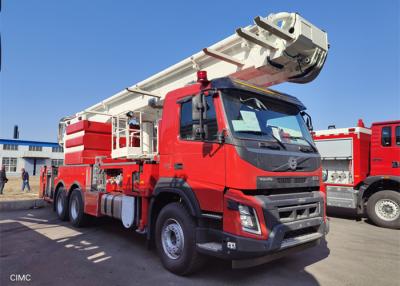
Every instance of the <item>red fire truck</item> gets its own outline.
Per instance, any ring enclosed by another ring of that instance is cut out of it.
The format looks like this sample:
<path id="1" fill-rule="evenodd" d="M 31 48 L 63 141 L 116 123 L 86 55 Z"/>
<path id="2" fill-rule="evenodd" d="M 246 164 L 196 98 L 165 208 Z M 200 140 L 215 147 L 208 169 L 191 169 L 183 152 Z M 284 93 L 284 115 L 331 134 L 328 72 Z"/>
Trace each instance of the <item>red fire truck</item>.
<path id="1" fill-rule="evenodd" d="M 306 83 L 314 79 L 322 68 L 328 51 L 327 34 L 295 13 L 279 13 L 254 19 L 255 25 L 237 29 L 235 34 L 151 77 L 116 94 L 108 99 L 60 121 L 59 138 L 65 153 L 65 166 L 42 169 L 41 177 L 41 195 L 52 204 L 60 219 L 69 220 L 73 226 L 83 226 L 89 217 L 109 216 L 122 221 L 123 226 L 146 236 L 150 244 L 155 243 L 163 265 L 169 270 L 180 275 L 189 274 L 199 266 L 205 254 L 231 260 L 234 267 L 249 267 L 318 244 L 328 230 L 325 212 L 325 193 L 321 187 L 321 160 L 310 135 L 311 119 L 305 112 L 305 106 L 296 98 L 265 87 L 282 82 Z"/>
<path id="2" fill-rule="evenodd" d="M 400 228 L 400 120 L 373 123 L 371 128 L 366 128 L 360 118 L 356 127 L 338 129 L 334 128 L 313 132 L 314 139 L 322 158 L 323 178 L 327 193 L 327 206 L 357 209 L 358 214 L 366 213 L 373 222 L 379 226 L 391 228 Z"/>

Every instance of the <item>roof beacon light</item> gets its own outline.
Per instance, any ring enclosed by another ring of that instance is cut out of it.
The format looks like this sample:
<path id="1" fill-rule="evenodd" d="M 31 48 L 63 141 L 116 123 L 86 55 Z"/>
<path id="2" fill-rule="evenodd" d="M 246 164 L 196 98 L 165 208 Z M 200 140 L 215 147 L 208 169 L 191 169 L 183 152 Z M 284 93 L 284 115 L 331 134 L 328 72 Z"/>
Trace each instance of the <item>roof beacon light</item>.
<path id="1" fill-rule="evenodd" d="M 365 127 L 364 123 L 362 119 L 358 119 L 357 126 L 358 127 L 363 127 L 364 128 Z"/>
<path id="2" fill-rule="evenodd" d="M 201 70 L 199 71 L 197 71 L 197 82 L 198 82 L 204 85 L 208 84 L 209 82 L 207 78 L 207 71 Z"/>

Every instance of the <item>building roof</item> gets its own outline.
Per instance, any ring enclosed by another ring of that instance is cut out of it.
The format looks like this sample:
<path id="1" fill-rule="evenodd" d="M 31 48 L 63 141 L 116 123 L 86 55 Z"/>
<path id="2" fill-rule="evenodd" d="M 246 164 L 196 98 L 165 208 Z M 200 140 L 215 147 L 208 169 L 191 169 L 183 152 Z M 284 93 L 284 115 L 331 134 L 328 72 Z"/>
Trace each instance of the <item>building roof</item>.
<path id="1" fill-rule="evenodd" d="M 31 146 L 51 147 L 60 147 L 58 143 L 51 142 L 35 141 L 24 140 L 12 139 L 1 139 L 0 137 L 0 144 L 20 145 Z"/>

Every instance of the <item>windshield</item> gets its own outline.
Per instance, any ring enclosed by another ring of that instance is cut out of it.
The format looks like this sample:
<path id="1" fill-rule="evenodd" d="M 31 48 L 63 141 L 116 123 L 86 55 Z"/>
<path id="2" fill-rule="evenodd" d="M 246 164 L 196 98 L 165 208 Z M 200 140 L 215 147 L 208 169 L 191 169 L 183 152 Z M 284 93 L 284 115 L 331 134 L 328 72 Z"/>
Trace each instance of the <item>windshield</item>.
<path id="1" fill-rule="evenodd" d="M 261 140 L 270 141 L 276 141 L 282 145 L 290 144 L 310 146 L 312 141 L 311 135 L 310 135 L 298 108 L 294 105 L 271 99 L 265 96 L 238 90 L 229 90 L 224 92 L 223 97 L 223 102 L 230 128 L 234 136 L 240 138 Z"/>

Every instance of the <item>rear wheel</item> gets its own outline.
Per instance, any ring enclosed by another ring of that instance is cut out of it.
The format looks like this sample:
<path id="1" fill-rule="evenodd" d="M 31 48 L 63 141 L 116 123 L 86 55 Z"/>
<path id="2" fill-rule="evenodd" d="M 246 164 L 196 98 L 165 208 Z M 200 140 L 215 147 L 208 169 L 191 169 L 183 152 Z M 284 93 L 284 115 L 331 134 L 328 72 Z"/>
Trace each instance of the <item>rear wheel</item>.
<path id="1" fill-rule="evenodd" d="M 68 203 L 66 191 L 62 188 L 58 190 L 56 198 L 55 205 L 56 212 L 59 218 L 64 221 L 68 220 Z"/>
<path id="2" fill-rule="evenodd" d="M 195 233 L 196 225 L 193 217 L 191 216 L 183 205 L 178 203 L 171 203 L 164 207 L 161 211 L 157 219 L 156 226 L 156 242 L 158 253 L 165 268 L 174 273 L 180 275 L 187 275 L 194 272 L 196 270 L 201 266 L 204 259 L 196 250 Z"/>
<path id="3" fill-rule="evenodd" d="M 400 228 L 400 193 L 394 191 L 388 190 L 380 191 L 372 195 L 369 199 L 367 203 L 367 213 L 369 218 L 377 225 L 382 227 L 398 229 Z"/>
<path id="4" fill-rule="evenodd" d="M 87 224 L 88 217 L 89 216 L 84 213 L 84 207 L 83 200 L 81 194 L 79 190 L 76 190 L 72 192 L 69 202 L 69 216 L 71 224 L 76 227 L 81 227 Z"/>

